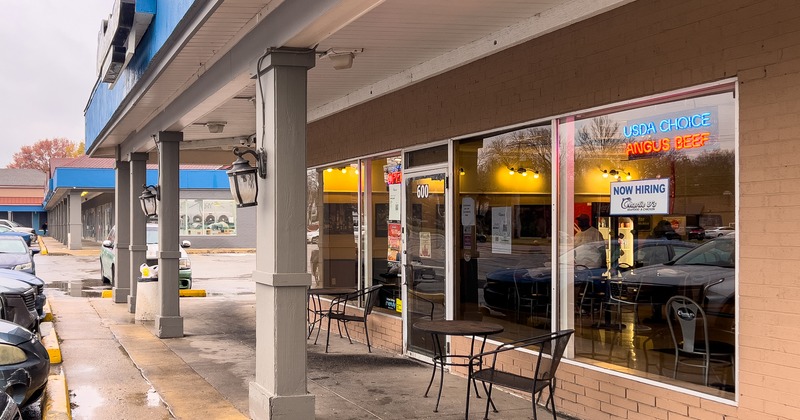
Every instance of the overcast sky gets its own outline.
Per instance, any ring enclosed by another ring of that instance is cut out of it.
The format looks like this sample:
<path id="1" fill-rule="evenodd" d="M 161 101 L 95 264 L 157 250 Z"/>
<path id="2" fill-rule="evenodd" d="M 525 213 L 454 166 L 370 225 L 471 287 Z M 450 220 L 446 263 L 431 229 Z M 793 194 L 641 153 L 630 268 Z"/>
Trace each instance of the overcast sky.
<path id="1" fill-rule="evenodd" d="M 0 26 L 0 142 L 0 167 L 5 167 L 21 146 L 30 145 L 41 139 L 63 137 L 76 142 L 84 142 L 84 110 L 96 80 L 96 49 L 101 20 L 108 17 L 113 7 L 113 0 L 0 0 L 3 11 L 3 22 Z"/>

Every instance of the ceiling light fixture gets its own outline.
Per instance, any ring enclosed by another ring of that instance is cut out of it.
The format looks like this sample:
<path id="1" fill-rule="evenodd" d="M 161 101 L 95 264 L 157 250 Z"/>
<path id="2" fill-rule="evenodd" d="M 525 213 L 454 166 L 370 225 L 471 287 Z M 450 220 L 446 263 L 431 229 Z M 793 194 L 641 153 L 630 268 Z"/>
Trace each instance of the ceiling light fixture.
<path id="1" fill-rule="evenodd" d="M 358 54 L 363 53 L 364 49 L 362 48 L 331 48 L 319 55 L 319 59 L 329 59 L 333 65 L 334 69 L 339 70 L 351 68 L 355 57 Z"/>
<path id="2" fill-rule="evenodd" d="M 206 122 L 205 125 L 209 132 L 215 134 L 222 133 L 227 123 L 228 122 Z"/>

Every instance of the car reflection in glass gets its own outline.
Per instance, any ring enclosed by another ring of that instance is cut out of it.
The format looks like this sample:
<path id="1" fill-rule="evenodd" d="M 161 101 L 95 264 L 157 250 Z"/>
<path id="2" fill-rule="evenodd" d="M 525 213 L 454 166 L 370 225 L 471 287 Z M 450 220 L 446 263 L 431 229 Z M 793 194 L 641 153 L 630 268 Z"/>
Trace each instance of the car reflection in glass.
<path id="1" fill-rule="evenodd" d="M 508 268 L 496 270 L 488 273 L 483 295 L 485 304 L 489 309 L 505 313 L 530 310 L 530 305 L 541 305 L 543 300 L 549 302 L 549 292 L 551 280 L 551 266 L 528 268 Z M 678 256 L 683 255 L 698 245 L 675 240 L 659 239 L 641 239 L 634 242 L 634 269 L 667 262 Z M 607 265 L 606 250 L 607 243 L 602 241 L 584 244 L 574 248 L 575 282 L 580 283 L 601 278 L 610 271 Z M 622 271 L 632 268 L 623 265 L 618 270 Z"/>
<path id="2" fill-rule="evenodd" d="M 656 320 L 662 317 L 661 306 L 674 295 L 685 295 L 701 304 L 709 318 L 714 318 L 711 322 L 722 323 L 719 327 L 724 327 L 732 322 L 734 316 L 735 298 L 735 235 L 726 235 L 710 241 L 667 263 L 642 268 L 623 273 L 623 282 L 637 284 L 641 287 L 638 297 L 639 302 L 651 303 L 654 305 L 653 316 Z"/>

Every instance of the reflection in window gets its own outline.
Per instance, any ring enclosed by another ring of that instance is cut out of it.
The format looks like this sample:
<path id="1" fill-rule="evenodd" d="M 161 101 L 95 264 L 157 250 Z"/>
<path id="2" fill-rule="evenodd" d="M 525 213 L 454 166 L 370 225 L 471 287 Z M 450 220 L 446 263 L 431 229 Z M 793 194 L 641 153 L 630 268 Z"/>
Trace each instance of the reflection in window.
<path id="1" fill-rule="evenodd" d="M 180 211 L 179 221 L 180 229 L 180 235 L 236 235 L 236 207 L 233 200 L 214 200 L 192 199 L 183 199 L 179 201 Z"/>
<path id="2" fill-rule="evenodd" d="M 457 262 L 455 266 L 456 317 L 460 319 L 482 319 L 502 324 L 505 329 L 503 338 L 511 340 L 549 331 L 553 312 L 551 306 L 551 175 L 551 131 L 549 126 L 527 128 L 493 136 L 462 141 L 455 146 L 456 188 L 455 202 Z"/>
<path id="3" fill-rule="evenodd" d="M 558 126 L 563 168 L 574 167 L 574 177 L 561 178 L 566 191 L 572 191 L 562 202 L 560 231 L 564 238 L 564 251 L 559 265 L 562 290 L 571 290 L 574 312 L 575 354 L 579 358 L 610 364 L 639 375 L 654 375 L 662 381 L 733 398 L 735 293 L 733 236 L 712 240 L 700 234 L 698 227 L 734 225 L 735 205 L 731 192 L 735 190 L 734 97 L 728 92 L 635 108 L 613 113 L 563 118 Z M 706 368 L 702 354 L 691 355 L 695 366 L 687 366 L 682 352 L 676 372 L 676 348 L 689 339 L 712 343 L 718 350 Z M 595 267 L 581 264 L 575 246 L 580 236 L 591 230 L 598 232 L 596 255 L 601 263 Z M 641 191 L 619 189 L 612 198 L 613 187 L 627 185 L 664 185 L 663 193 L 645 197 Z M 680 319 L 690 315 L 698 321 L 691 332 L 678 328 Z M 669 300 L 676 296 L 687 297 L 699 305 L 694 307 L 682 300 Z M 660 211 L 648 211 L 650 205 L 663 204 Z M 624 202 L 637 204 L 623 207 Z"/>
<path id="4" fill-rule="evenodd" d="M 308 269 L 313 277 L 314 287 L 345 287 L 354 288 L 358 287 L 358 249 L 359 219 L 358 208 L 359 172 L 356 165 L 344 164 L 333 167 L 309 170 L 307 174 L 307 206 L 306 210 L 307 228 L 307 239 L 309 264 Z"/>

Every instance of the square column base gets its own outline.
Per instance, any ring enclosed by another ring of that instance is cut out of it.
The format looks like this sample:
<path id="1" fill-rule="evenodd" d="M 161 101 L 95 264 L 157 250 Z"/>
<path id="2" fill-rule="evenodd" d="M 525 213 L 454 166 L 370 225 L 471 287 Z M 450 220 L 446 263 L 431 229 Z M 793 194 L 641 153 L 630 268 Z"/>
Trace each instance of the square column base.
<path id="1" fill-rule="evenodd" d="M 123 303 L 127 302 L 130 294 L 130 288 L 116 288 L 116 287 L 112 289 L 112 298 L 114 303 Z"/>
<path id="2" fill-rule="evenodd" d="M 311 394 L 302 395 L 282 396 L 271 395 L 264 387 L 255 382 L 251 382 L 249 388 L 249 409 L 251 418 L 257 420 L 273 420 L 280 419 L 290 420 L 315 419 L 315 396 Z"/>
<path id="3" fill-rule="evenodd" d="M 155 318 L 155 322 L 156 336 L 160 338 L 179 338 L 184 336 L 183 329 L 183 317 L 177 316 L 163 316 L 157 315 Z"/>
<path id="4" fill-rule="evenodd" d="M 133 295 L 129 295 L 127 300 L 129 313 L 135 314 L 136 308 L 136 297 Z"/>

